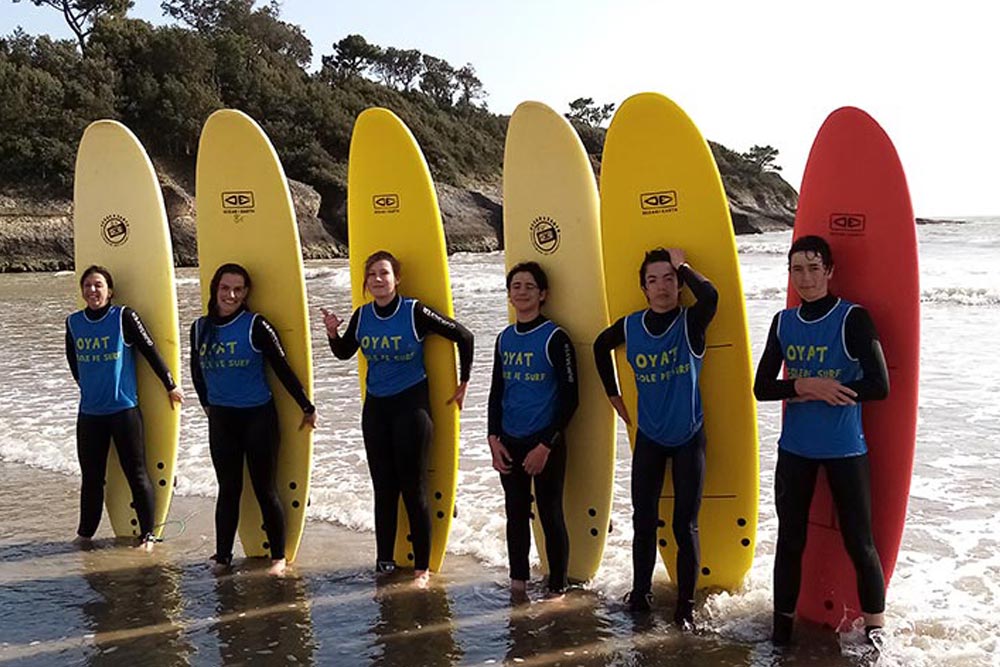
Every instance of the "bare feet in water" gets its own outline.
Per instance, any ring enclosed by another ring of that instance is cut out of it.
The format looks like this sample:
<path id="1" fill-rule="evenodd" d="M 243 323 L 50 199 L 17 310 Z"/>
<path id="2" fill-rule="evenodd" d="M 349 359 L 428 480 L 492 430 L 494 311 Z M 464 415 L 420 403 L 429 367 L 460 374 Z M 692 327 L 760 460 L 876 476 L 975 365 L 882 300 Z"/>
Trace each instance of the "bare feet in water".
<path id="1" fill-rule="evenodd" d="M 430 578 L 429 570 L 415 570 L 414 575 L 414 586 L 419 589 L 426 589 L 429 585 L 429 576 Z"/>
<path id="2" fill-rule="evenodd" d="M 527 591 L 527 582 L 524 580 L 510 579 L 510 592 L 512 604 L 522 604 L 530 601 Z"/>
<path id="3" fill-rule="evenodd" d="M 216 576 L 221 576 L 230 573 L 232 569 L 231 560 L 220 560 L 215 554 L 209 559 L 212 563 L 211 568 L 212 574 Z"/>
<path id="4" fill-rule="evenodd" d="M 270 576 L 280 577 L 285 575 L 287 564 L 286 559 L 282 558 L 283 559 L 272 560 L 271 564 L 266 573 Z"/>

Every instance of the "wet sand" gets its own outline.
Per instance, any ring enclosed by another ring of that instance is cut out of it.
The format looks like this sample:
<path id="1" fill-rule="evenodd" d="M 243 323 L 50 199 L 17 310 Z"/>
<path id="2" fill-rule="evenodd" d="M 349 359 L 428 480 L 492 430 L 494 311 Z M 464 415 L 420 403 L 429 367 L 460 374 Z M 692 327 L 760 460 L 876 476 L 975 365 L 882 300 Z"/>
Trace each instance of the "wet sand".
<path id="1" fill-rule="evenodd" d="M 310 522 L 297 561 L 283 580 L 267 577 L 265 560 L 237 559 L 233 575 L 212 576 L 207 558 L 213 551 L 212 501 L 199 497 L 175 497 L 164 541 L 153 553 L 143 553 L 111 537 L 106 519 L 89 551 L 70 544 L 77 520 L 77 478 L 0 461 L 0 662 L 21 665 L 264 665 L 315 664 L 404 666 L 477 664 L 560 665 L 856 665 L 860 661 L 845 657 L 831 632 L 805 630 L 809 648 L 778 655 L 766 640 L 768 619 L 761 617 L 753 637 L 742 640 L 709 632 L 684 636 L 669 623 L 673 600 L 668 588 L 656 589 L 657 607 L 650 619 L 634 620 L 616 603 L 584 589 L 571 591 L 561 603 L 511 604 L 505 571 L 485 568 L 471 558 L 449 554 L 445 573 L 433 577 L 430 591 L 414 590 L 408 572 L 399 572 L 382 583 L 373 576 L 374 536 L 319 522 Z M 530 593 L 537 601 L 543 592 L 536 581 Z"/>

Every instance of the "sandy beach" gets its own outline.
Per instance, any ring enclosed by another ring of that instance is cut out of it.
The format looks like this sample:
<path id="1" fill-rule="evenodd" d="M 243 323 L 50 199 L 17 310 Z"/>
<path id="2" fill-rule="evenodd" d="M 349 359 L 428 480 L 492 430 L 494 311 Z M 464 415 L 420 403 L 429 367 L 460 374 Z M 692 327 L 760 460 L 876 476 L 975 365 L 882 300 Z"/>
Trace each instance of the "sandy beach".
<path id="1" fill-rule="evenodd" d="M 0 662 L 21 665 L 232 665 L 255 664 L 419 665 L 498 664 L 539 665 L 685 665 L 860 664 L 844 656 L 831 633 L 806 629 L 809 651 L 777 656 L 766 641 L 735 642 L 710 633 L 685 636 L 671 627 L 672 593 L 664 587 L 657 588 L 657 610 L 646 620 L 633 620 L 617 602 L 583 589 L 574 590 L 560 603 L 512 604 L 506 586 L 506 573 L 463 556 L 448 555 L 445 572 L 435 576 L 429 592 L 414 590 L 407 571 L 377 582 L 372 572 L 373 536 L 322 522 L 309 522 L 298 560 L 283 580 L 264 575 L 265 562 L 239 559 L 233 575 L 213 577 L 207 559 L 213 550 L 212 502 L 204 497 L 176 496 L 164 540 L 152 554 L 131 549 L 131 541 L 115 541 L 105 519 L 91 550 L 70 544 L 77 520 L 77 479 L 7 462 L 0 464 L 0 498 L 4 519 L 0 533 L 0 605 L 4 610 L 0 642 Z M 536 580 L 531 596 L 538 600 L 543 593 Z"/>

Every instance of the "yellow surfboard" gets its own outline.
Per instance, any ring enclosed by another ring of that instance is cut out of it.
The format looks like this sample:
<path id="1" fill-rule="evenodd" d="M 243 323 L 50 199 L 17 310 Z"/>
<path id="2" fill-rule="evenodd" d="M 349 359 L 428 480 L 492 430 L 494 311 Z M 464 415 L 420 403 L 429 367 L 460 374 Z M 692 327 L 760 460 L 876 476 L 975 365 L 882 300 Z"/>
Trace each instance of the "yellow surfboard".
<path id="1" fill-rule="evenodd" d="M 348 231 L 353 305 L 356 309 L 368 301 L 363 291 L 365 259 L 377 250 L 387 250 L 399 259 L 402 269 L 401 292 L 452 318 L 454 314 L 443 227 L 433 184 L 425 159 L 415 139 L 403 122 L 390 111 L 382 108 L 370 108 L 359 115 L 354 126 L 349 155 L 348 195 Z M 458 408 L 453 404 L 445 405 L 457 386 L 456 353 L 453 342 L 437 336 L 428 336 L 424 349 L 434 432 L 427 468 L 427 490 L 431 519 L 430 569 L 440 572 L 446 550 L 454 508 L 457 473 L 459 432 Z M 413 565 L 413 554 L 409 539 L 409 523 L 405 509 L 400 499 L 395 559 L 400 566 Z M 365 391 L 366 365 L 363 356 L 358 353 L 362 397 Z"/>
<path id="2" fill-rule="evenodd" d="M 645 93 L 628 98 L 615 114 L 606 136 L 600 185 L 603 248 L 610 318 L 614 320 L 648 306 L 638 284 L 638 269 L 647 250 L 660 246 L 683 248 L 691 265 L 714 283 L 719 293 L 719 309 L 707 332 L 707 349 L 700 383 L 707 437 L 705 486 L 699 519 L 702 569 L 698 584 L 702 588 L 737 589 L 752 564 L 756 538 L 759 473 L 757 427 L 746 314 L 735 241 L 726 197 L 718 170 L 706 140 L 682 109 L 661 94 Z M 673 491 L 669 471 L 661 498 L 658 538 L 663 558 L 672 579 L 676 581 L 676 543 L 672 534 Z M 635 379 L 622 346 L 615 356 L 624 399 L 634 422 L 636 415 Z M 682 298 L 691 299 L 685 288 Z"/>
<path id="3" fill-rule="evenodd" d="M 198 251 L 203 307 L 208 308 L 210 280 L 221 264 L 234 261 L 248 270 L 253 283 L 248 299 L 250 309 L 265 316 L 278 332 L 290 365 L 310 398 L 313 394 L 312 361 L 307 299 L 296 218 L 283 168 L 269 139 L 253 119 L 240 111 L 224 109 L 211 114 L 204 126 L 199 145 L 196 184 Z M 308 504 L 312 450 L 312 429 L 299 429 L 303 413 L 268 367 L 268 377 L 278 412 L 281 437 L 278 459 L 277 482 L 286 520 L 286 558 L 290 563 L 295 559 L 305 525 L 306 508 Z M 240 513 L 239 535 L 247 557 L 270 555 L 259 507 L 245 471 Z"/>
<path id="4" fill-rule="evenodd" d="M 572 126 L 549 106 L 536 102 L 524 102 L 517 107 L 509 121 L 504 156 L 504 239 L 507 270 L 519 262 L 536 261 L 545 269 L 551 287 L 542 312 L 568 332 L 576 351 L 580 403 L 566 432 L 567 462 L 563 502 L 570 543 L 568 576 L 573 581 L 587 581 L 598 571 L 608 532 L 613 488 L 615 456 L 615 417 L 594 365 L 593 341 L 608 324 L 599 222 L 600 208 L 595 177 L 584 147 Z M 543 533 L 535 510 L 533 528 L 544 570 L 548 571 Z"/>
<path id="5" fill-rule="evenodd" d="M 143 146 L 129 129 L 116 121 L 104 120 L 92 123 L 85 131 L 77 155 L 74 189 L 74 256 L 77 278 L 89 265 L 98 264 L 110 268 L 115 284 L 113 302 L 133 308 L 147 326 L 158 351 L 179 385 L 180 355 L 176 295 L 171 239 L 159 182 Z M 144 359 L 136 362 L 139 402 L 144 424 L 146 465 L 154 490 L 156 535 L 160 537 L 172 498 L 181 411 L 173 408 L 164 387 Z M 116 536 L 139 535 L 139 528 L 129 489 L 114 447 L 110 449 L 104 501 Z"/>

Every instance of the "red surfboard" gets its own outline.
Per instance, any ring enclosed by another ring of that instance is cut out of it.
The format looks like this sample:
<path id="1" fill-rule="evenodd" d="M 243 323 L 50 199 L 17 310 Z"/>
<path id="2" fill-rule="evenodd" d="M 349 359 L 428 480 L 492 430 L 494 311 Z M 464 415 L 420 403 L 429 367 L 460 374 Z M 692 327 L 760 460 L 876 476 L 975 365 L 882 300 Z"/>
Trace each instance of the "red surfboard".
<path id="1" fill-rule="evenodd" d="M 888 585 L 894 568 L 904 526 L 914 456 L 918 401 L 920 300 L 915 220 L 904 173 L 895 148 L 884 130 L 864 111 L 846 106 L 833 112 L 822 125 L 812 146 L 803 177 L 793 236 L 819 235 L 831 244 L 835 267 L 830 292 L 867 308 L 877 328 L 888 366 L 890 382 L 889 398 L 863 404 L 863 426 L 869 450 L 874 538 Z M 836 513 L 825 477 L 821 473 L 811 507 L 809 530 L 802 571 L 802 587 L 797 609 L 800 617 L 836 628 L 861 616 L 854 569 L 842 543 Z M 796 306 L 800 301 L 789 283 L 788 306 Z"/>

